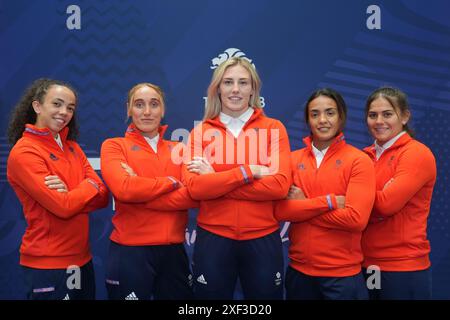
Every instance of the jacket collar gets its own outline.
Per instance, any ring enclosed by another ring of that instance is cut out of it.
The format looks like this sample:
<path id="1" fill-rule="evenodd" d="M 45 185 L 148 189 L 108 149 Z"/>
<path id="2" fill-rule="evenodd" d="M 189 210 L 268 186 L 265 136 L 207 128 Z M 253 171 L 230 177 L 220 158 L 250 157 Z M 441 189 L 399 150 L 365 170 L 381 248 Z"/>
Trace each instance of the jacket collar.
<path id="1" fill-rule="evenodd" d="M 222 112 L 219 115 L 219 120 L 226 125 L 229 125 L 233 120 L 238 121 L 245 124 L 251 117 L 254 111 L 254 108 L 248 108 L 245 112 L 238 117 L 236 118 L 234 118 Z"/>
<path id="2" fill-rule="evenodd" d="M 327 155 L 328 154 L 335 151 L 336 150 L 341 146 L 346 144 L 344 134 L 341 132 L 334 138 L 327 151 Z M 312 141 L 312 136 L 308 136 L 303 139 L 303 141 L 309 151 L 313 154 L 312 146 L 313 140 Z"/>
<path id="3" fill-rule="evenodd" d="M 136 139 L 143 142 L 147 144 L 140 130 L 132 123 L 128 126 L 128 127 L 125 133 L 125 137 L 128 137 Z M 168 127 L 168 125 L 160 125 L 159 129 L 158 127 L 159 139 L 158 144 L 162 141 L 164 134 L 166 131 Z"/>
<path id="4" fill-rule="evenodd" d="M 389 150 L 394 150 L 399 148 L 403 146 L 413 139 L 407 132 L 401 136 L 396 140 L 394 144 L 384 151 L 384 153 L 391 151 Z M 371 144 L 373 145 L 367 147 L 363 149 L 363 151 L 370 155 L 373 159 L 376 159 L 376 151 L 375 144 Z"/>
<path id="5" fill-rule="evenodd" d="M 246 127 L 252 122 L 259 117 L 264 115 L 263 110 L 260 108 L 252 108 L 254 109 L 253 113 L 246 123 L 245 122 L 244 128 Z M 205 123 L 209 123 L 213 125 L 214 126 L 218 126 L 223 128 L 226 129 L 226 128 L 225 124 L 220 121 L 220 115 L 219 115 L 214 118 L 205 120 Z"/>
<path id="6" fill-rule="evenodd" d="M 48 142 L 53 141 L 56 145 L 56 142 L 52 134 L 48 128 L 39 128 L 34 125 L 30 124 L 26 124 L 25 127 L 25 131 L 24 129 L 23 136 L 24 136 L 41 139 Z M 66 125 L 66 127 L 62 129 L 59 133 L 61 140 L 63 144 L 66 142 L 69 131 L 69 129 Z"/>

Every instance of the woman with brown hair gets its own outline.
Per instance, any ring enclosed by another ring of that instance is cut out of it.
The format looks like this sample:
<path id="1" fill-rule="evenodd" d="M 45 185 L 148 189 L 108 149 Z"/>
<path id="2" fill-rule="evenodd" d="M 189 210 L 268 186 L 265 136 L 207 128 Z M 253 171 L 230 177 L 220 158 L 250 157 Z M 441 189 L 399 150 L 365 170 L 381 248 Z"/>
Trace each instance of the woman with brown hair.
<path id="1" fill-rule="evenodd" d="M 436 180 L 436 162 L 432 152 L 428 147 L 413 138 L 413 134 L 408 125 L 411 114 L 406 94 L 397 88 L 383 87 L 374 91 L 368 98 L 366 104 L 366 119 L 369 131 L 375 140 L 374 144 L 364 149 L 374 162 L 376 174 L 376 197 L 369 224 L 363 235 L 362 244 L 365 259 L 362 267 L 381 271 L 380 287 L 369 290 L 371 299 L 431 299 L 430 243 L 427 237 L 427 224 L 434 185 Z"/>

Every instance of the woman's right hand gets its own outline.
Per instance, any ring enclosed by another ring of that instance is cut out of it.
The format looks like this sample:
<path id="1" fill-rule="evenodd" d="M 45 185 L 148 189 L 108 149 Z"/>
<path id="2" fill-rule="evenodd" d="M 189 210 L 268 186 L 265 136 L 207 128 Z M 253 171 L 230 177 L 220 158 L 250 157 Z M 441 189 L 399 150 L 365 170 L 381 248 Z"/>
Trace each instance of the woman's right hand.
<path id="1" fill-rule="evenodd" d="M 301 188 L 296 187 L 298 186 L 292 185 L 291 184 L 288 194 L 289 195 L 285 198 L 288 200 L 302 200 L 306 199 L 306 196 L 304 194 L 304 193 Z"/>
<path id="2" fill-rule="evenodd" d="M 342 209 L 345 208 L 345 196 L 336 196 L 336 200 L 338 207 L 338 209 Z"/>
<path id="3" fill-rule="evenodd" d="M 259 165 L 249 165 L 249 167 L 251 171 L 254 178 L 257 179 L 263 178 L 265 176 L 271 175 L 269 168 L 270 167 Z"/>

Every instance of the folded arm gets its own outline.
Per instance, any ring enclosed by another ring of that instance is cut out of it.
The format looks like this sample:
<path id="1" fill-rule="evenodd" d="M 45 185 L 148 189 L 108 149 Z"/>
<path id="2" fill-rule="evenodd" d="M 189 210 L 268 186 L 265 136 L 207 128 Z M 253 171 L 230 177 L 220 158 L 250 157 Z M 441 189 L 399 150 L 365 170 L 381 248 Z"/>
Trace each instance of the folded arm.
<path id="1" fill-rule="evenodd" d="M 34 150 L 24 150 L 11 155 L 8 161 L 8 178 L 15 183 L 27 193 L 32 198 L 48 211 L 61 218 L 67 219 L 77 214 L 84 212 L 84 207 L 94 198 L 99 194 L 100 189 L 96 181 L 89 177 L 83 180 L 74 188 L 67 192 L 59 192 L 48 187 L 45 183 L 45 177 L 55 174 L 49 170 L 49 169 L 39 152 Z"/>
<path id="2" fill-rule="evenodd" d="M 227 194 L 227 197 L 242 200 L 258 201 L 279 200 L 285 198 L 289 190 L 291 183 L 290 152 L 290 146 L 288 136 L 286 130 L 283 125 L 279 124 L 271 134 L 270 153 L 268 149 L 267 151 L 270 155 L 270 161 L 269 170 L 271 174 L 254 181 L 251 183 L 240 187 Z"/>
<path id="3" fill-rule="evenodd" d="M 203 151 L 202 134 L 200 130 L 196 127 L 191 133 L 187 146 L 188 152 L 184 154 L 184 162 L 182 170 L 182 181 L 186 186 L 191 197 L 195 200 L 209 200 L 218 198 L 223 196 L 240 186 L 251 183 L 254 179 L 253 175 L 248 165 L 242 165 L 226 171 L 218 172 L 214 172 L 209 168 L 209 164 L 196 159 L 202 159 Z"/>
<path id="4" fill-rule="evenodd" d="M 85 174 L 85 179 L 90 179 L 96 183 L 98 188 L 98 194 L 92 199 L 91 199 L 83 209 L 84 211 L 91 212 L 96 210 L 107 206 L 109 201 L 109 191 L 106 186 L 101 179 L 94 170 L 90 164 L 81 148 L 79 148 L 83 163 Z"/>
<path id="5" fill-rule="evenodd" d="M 368 222 L 374 201 L 375 195 L 375 175 L 373 163 L 368 157 L 361 157 L 356 159 L 351 170 L 351 174 L 345 196 L 345 208 L 333 210 L 329 212 L 316 217 L 309 221 L 313 224 L 327 228 L 338 229 L 352 232 L 364 230 Z"/>
<path id="6" fill-rule="evenodd" d="M 146 203 L 145 207 L 148 208 L 161 211 L 169 211 L 186 210 L 190 208 L 195 208 L 199 206 L 198 202 L 191 198 L 186 187 L 182 187 L 176 190 L 165 194 L 153 200 Z"/>
<path id="7" fill-rule="evenodd" d="M 131 175 L 123 168 L 122 164 L 127 162 L 120 144 L 112 140 L 106 140 L 103 144 L 101 150 L 101 168 L 102 176 L 115 198 L 123 202 L 145 202 L 150 201 L 164 194 L 177 189 L 180 185 L 179 181 L 174 178 L 169 176 L 157 177 L 153 178 L 141 177 L 137 175 Z"/>
<path id="8" fill-rule="evenodd" d="M 436 177 L 436 167 L 435 160 L 431 153 L 423 153 L 418 157 L 414 150 L 408 150 L 402 154 L 395 173 L 392 179 L 385 186 L 382 190 L 376 191 L 376 197 L 373 211 L 374 219 L 392 216 L 401 210 L 412 197 L 428 182 Z"/>
<path id="9" fill-rule="evenodd" d="M 277 220 L 282 221 L 299 222 L 303 222 L 311 219 L 317 216 L 330 211 L 337 208 L 336 196 L 333 194 L 312 198 L 282 200 L 277 202 L 275 209 L 275 216 Z"/>

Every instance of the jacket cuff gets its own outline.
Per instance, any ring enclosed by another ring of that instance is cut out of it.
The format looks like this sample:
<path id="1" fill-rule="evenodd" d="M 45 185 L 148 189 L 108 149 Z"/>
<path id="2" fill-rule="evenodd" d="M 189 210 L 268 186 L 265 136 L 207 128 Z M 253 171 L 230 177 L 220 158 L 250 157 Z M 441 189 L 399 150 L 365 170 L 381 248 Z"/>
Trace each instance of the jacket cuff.
<path id="1" fill-rule="evenodd" d="M 98 192 L 99 190 L 100 189 L 98 184 L 97 183 L 97 182 L 90 178 L 89 179 L 88 177 L 87 182 L 94 186 L 97 190 Z"/>
<path id="2" fill-rule="evenodd" d="M 179 187 L 179 183 L 178 180 L 171 176 L 166 177 L 171 181 L 174 189 L 176 189 Z"/>
<path id="3" fill-rule="evenodd" d="M 242 165 L 239 167 L 241 172 L 243 176 L 243 181 L 244 179 L 245 184 L 249 184 L 249 183 L 253 182 L 253 176 L 251 171 L 248 165 Z"/>
<path id="4" fill-rule="evenodd" d="M 329 210 L 334 210 L 338 208 L 337 202 L 335 194 L 328 194 L 326 197 L 327 202 Z"/>

